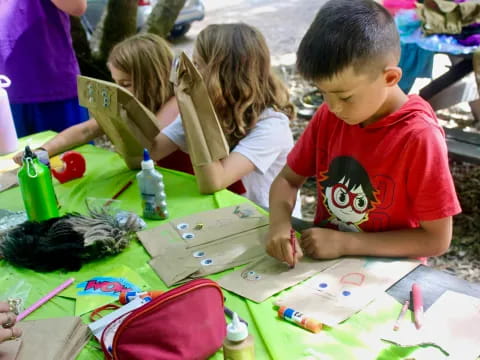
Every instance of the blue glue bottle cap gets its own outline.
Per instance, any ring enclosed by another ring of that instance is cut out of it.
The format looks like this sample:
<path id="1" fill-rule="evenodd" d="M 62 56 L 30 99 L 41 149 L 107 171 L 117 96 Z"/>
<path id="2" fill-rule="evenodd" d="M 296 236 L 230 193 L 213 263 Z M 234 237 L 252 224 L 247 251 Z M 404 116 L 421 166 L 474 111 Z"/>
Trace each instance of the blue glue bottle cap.
<path id="1" fill-rule="evenodd" d="M 147 149 L 144 149 L 143 156 L 143 160 L 141 163 L 141 168 L 144 169 L 152 169 L 154 168 L 154 164 L 153 160 L 151 160 L 149 153 Z"/>

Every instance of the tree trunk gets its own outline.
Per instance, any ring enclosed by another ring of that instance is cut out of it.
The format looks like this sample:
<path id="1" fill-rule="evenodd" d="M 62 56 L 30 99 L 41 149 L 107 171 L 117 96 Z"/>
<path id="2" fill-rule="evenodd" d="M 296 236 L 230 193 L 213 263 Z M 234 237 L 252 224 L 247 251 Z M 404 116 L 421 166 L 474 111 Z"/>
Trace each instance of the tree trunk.
<path id="1" fill-rule="evenodd" d="M 110 79 L 109 72 L 104 62 L 99 63 L 92 54 L 89 43 L 87 39 L 86 33 L 81 23 L 80 18 L 71 16 L 70 18 L 71 26 L 71 33 L 73 46 L 80 68 L 81 74 L 84 75 L 101 79 Z"/>
<path id="2" fill-rule="evenodd" d="M 105 63 L 111 50 L 115 44 L 136 33 L 137 0 L 109 0 L 106 11 L 105 20 L 103 26 L 103 32 L 100 43 L 98 60 Z"/>
<path id="3" fill-rule="evenodd" d="M 156 4 L 151 13 L 147 21 L 146 25 L 142 31 L 156 34 L 164 38 L 166 38 L 170 32 L 177 18 L 180 11 L 183 7 L 186 1 L 184 0 L 159 0 Z"/>

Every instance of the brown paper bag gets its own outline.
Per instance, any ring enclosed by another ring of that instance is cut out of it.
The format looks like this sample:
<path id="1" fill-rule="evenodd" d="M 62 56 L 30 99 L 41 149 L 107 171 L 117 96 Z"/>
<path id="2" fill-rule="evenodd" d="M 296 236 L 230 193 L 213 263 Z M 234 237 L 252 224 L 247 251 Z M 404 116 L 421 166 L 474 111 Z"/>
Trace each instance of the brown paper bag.
<path id="1" fill-rule="evenodd" d="M 171 221 L 164 225 L 137 233 L 139 239 L 152 257 L 150 264 L 168 286 L 218 272 L 257 260 L 265 255 L 263 240 L 268 230 L 268 218 L 260 213 L 255 207 L 249 204 L 218 209 L 195 214 Z"/>
<path id="2" fill-rule="evenodd" d="M 16 360 L 29 360 L 33 359 L 38 360 L 65 360 L 74 359 L 88 341 L 91 335 L 87 325 L 83 323 L 80 317 L 64 317 L 62 318 L 55 318 L 26 321 L 21 321 L 18 325 L 23 331 L 22 338 L 22 344 Z"/>
<path id="3" fill-rule="evenodd" d="M 18 338 L 14 340 L 11 340 L 0 343 L 0 360 L 16 360 L 20 347 L 22 343 L 22 338 Z"/>
<path id="4" fill-rule="evenodd" d="M 318 261 L 305 257 L 300 260 L 293 269 L 290 269 L 288 264 L 279 261 L 267 255 L 257 261 L 241 269 L 235 271 L 221 278 L 218 282 L 221 287 L 258 303 L 264 301 L 269 297 L 310 277 L 336 264 L 340 260 Z"/>
<path id="5" fill-rule="evenodd" d="M 200 74 L 186 54 L 183 52 L 174 62 L 171 79 L 174 83 L 175 87 L 175 93 L 181 115 L 183 125 L 185 132 L 188 149 L 193 166 L 199 166 L 227 157 L 229 153 L 229 147 L 214 109 L 208 94 L 207 89 Z"/>
<path id="6" fill-rule="evenodd" d="M 129 92 L 116 84 L 92 78 L 82 76 L 78 76 L 77 80 L 79 101 L 80 105 L 87 107 L 91 116 L 93 117 L 115 146 L 116 151 L 121 155 L 130 169 L 139 169 L 143 157 L 143 149 L 152 145 L 155 137 L 159 132 L 156 122 L 155 116 Z"/>

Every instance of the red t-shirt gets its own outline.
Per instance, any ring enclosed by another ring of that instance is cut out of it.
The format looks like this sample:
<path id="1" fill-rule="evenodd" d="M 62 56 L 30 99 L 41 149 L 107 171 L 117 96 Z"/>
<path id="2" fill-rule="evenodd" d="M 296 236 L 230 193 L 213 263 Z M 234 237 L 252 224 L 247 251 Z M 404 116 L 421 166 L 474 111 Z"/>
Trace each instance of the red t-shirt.
<path id="1" fill-rule="evenodd" d="M 330 112 L 326 104 L 319 108 L 287 158 L 287 164 L 293 171 L 302 176 L 313 176 L 317 178 L 318 199 L 315 224 L 346 231 L 362 231 L 375 232 L 418 227 L 420 221 L 430 221 L 458 214 L 461 210 L 456 194 L 448 163 L 448 154 L 443 130 L 429 104 L 418 96 L 413 95 L 399 110 L 380 120 L 365 127 L 349 125 Z"/>

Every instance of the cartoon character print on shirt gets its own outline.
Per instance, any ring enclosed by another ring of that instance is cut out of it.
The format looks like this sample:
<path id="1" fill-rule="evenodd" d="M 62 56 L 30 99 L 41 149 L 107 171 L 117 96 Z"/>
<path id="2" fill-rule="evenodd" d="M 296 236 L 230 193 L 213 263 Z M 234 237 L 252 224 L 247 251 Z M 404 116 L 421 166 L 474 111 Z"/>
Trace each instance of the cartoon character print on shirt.
<path id="1" fill-rule="evenodd" d="M 342 231 L 357 232 L 361 231 L 359 225 L 368 220 L 368 215 L 375 207 L 377 203 L 377 191 L 374 189 L 367 172 L 359 162 L 352 157 L 346 156 L 340 156 L 335 158 L 330 162 L 328 170 L 320 173 L 319 180 L 319 185 L 322 190 L 324 205 L 330 215 L 330 218 L 324 220 L 320 225 Z"/>

